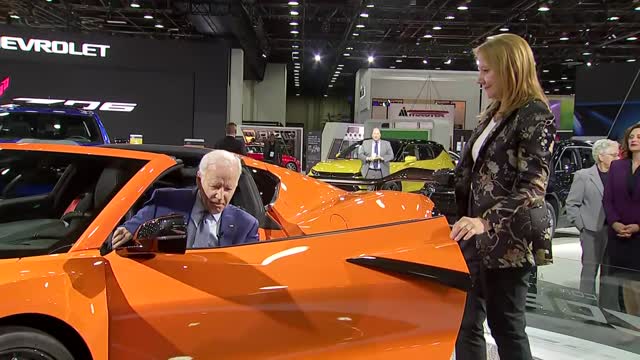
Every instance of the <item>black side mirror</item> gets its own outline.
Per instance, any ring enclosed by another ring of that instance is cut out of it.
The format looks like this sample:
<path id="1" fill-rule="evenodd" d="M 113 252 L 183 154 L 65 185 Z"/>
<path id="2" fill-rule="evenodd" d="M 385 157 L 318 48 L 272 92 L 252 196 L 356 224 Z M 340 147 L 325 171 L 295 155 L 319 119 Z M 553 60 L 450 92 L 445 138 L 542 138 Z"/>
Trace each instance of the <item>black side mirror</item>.
<path id="1" fill-rule="evenodd" d="M 121 247 L 115 251 L 122 256 L 152 256 L 157 253 L 172 254 L 183 254 L 186 252 L 187 236 L 187 227 L 184 217 L 180 215 L 171 215 L 153 219 L 146 222 L 140 226 L 127 246 Z"/>

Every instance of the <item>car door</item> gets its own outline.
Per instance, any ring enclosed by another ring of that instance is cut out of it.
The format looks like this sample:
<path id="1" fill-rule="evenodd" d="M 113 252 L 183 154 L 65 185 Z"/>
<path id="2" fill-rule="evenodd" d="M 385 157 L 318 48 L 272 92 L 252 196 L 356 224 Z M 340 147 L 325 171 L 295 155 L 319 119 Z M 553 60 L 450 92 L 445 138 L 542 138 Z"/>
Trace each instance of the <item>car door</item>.
<path id="1" fill-rule="evenodd" d="M 420 356 L 431 359 L 450 359 L 464 308 L 465 292 L 470 283 L 465 263 L 456 244 L 448 239 L 449 228 L 444 218 L 434 218 L 253 244 L 233 247 L 191 250 L 181 255 L 165 254 L 136 258 L 113 252 L 105 257 L 108 263 L 107 288 L 109 303 L 110 359 L 254 359 L 272 357 L 301 358 L 362 358 L 394 359 Z"/>

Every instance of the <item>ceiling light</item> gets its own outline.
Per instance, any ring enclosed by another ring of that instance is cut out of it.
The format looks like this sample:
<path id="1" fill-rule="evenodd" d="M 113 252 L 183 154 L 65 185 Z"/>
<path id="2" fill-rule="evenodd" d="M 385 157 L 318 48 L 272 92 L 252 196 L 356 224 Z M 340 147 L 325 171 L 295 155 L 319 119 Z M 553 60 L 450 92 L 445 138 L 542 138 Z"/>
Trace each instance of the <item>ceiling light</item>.
<path id="1" fill-rule="evenodd" d="M 453 20 L 456 18 L 454 17 L 455 16 L 449 15 L 444 18 L 447 20 Z"/>
<path id="2" fill-rule="evenodd" d="M 549 73 L 549 70 L 547 69 L 543 69 L 543 73 Z"/>
<path id="3" fill-rule="evenodd" d="M 636 62 L 636 59 L 627 59 L 626 62 Z"/>
<path id="4" fill-rule="evenodd" d="M 324 97 L 328 97 L 327 93 L 326 95 L 325 93 Z"/>
<path id="5" fill-rule="evenodd" d="M 554 83 L 557 81 L 554 80 L 550 80 L 549 83 Z"/>
<path id="6" fill-rule="evenodd" d="M 299 12 L 295 10 L 291 10 L 293 11 L 290 11 L 290 15 L 295 16 L 299 15 Z"/>
<path id="7" fill-rule="evenodd" d="M 314 59 L 316 62 L 320 62 L 321 60 L 321 56 L 318 54 L 317 53 L 314 57 Z"/>
<path id="8" fill-rule="evenodd" d="M 561 77 L 561 80 L 565 80 L 569 79 L 565 76 Z"/>
<path id="9" fill-rule="evenodd" d="M 503 27 L 499 29 L 501 32 L 505 32 L 509 31 L 509 28 L 505 27 Z"/>
<path id="10" fill-rule="evenodd" d="M 300 67 L 301 66 L 297 65 L 293 67 L 296 69 L 300 69 Z"/>
<path id="11" fill-rule="evenodd" d="M 288 4 L 290 6 L 295 6 L 299 5 L 298 1 L 289 1 Z"/>
<path id="12" fill-rule="evenodd" d="M 151 15 L 146 15 L 145 14 L 144 19 L 153 19 L 153 16 Z"/>
<path id="13" fill-rule="evenodd" d="M 550 10 L 549 6 L 545 4 L 541 4 L 538 9 L 538 11 L 542 12 L 546 12 Z"/>
<path id="14" fill-rule="evenodd" d="M 629 37 L 625 40 L 630 41 L 634 41 L 638 39 L 637 37 L 633 36 L 631 37 Z"/>
<path id="15" fill-rule="evenodd" d="M 15 19 L 20 19 L 20 17 L 16 14 L 12 14 L 11 13 L 10 18 Z"/>
<path id="16" fill-rule="evenodd" d="M 267 58 L 267 56 L 264 52 L 262 55 L 263 58 Z"/>
<path id="17" fill-rule="evenodd" d="M 569 86 L 564 87 L 567 89 L 571 89 L 573 87 Z"/>
<path id="18" fill-rule="evenodd" d="M 293 34 L 299 34 L 299 31 L 297 30 L 291 30 L 290 33 Z"/>
<path id="19" fill-rule="evenodd" d="M 425 58 L 423 61 L 423 64 L 428 64 L 428 62 Z"/>
<path id="20" fill-rule="evenodd" d="M 549 94 L 549 91 L 545 90 L 545 94 Z"/>
<path id="21" fill-rule="evenodd" d="M 440 30 L 443 28 L 441 26 L 437 25 L 433 27 L 433 30 Z"/>
<path id="22" fill-rule="evenodd" d="M 592 63 L 591 62 L 587 62 L 586 65 L 590 67 L 591 65 L 592 67 Z"/>
<path id="23" fill-rule="evenodd" d="M 135 8 L 140 8 L 140 4 L 137 1 L 133 1 L 130 3 L 130 7 Z"/>
<path id="24" fill-rule="evenodd" d="M 327 87 L 332 88 L 335 86 L 331 84 Z"/>
<path id="25" fill-rule="evenodd" d="M 298 26 L 299 24 L 299 23 L 295 21 L 293 21 L 288 25 L 293 26 Z"/>
<path id="26" fill-rule="evenodd" d="M 337 81 L 334 79 L 332 79 L 331 82 L 334 83 Z"/>
<path id="27" fill-rule="evenodd" d="M 357 37 L 358 36 L 360 35 L 357 33 L 353 33 L 352 35 Z"/>
<path id="28" fill-rule="evenodd" d="M 400 59 L 398 59 L 397 58 L 396 63 L 401 63 L 404 61 Z"/>
<path id="29" fill-rule="evenodd" d="M 369 8 L 373 8 L 376 6 L 373 4 L 369 4 L 365 7 Z"/>
<path id="30" fill-rule="evenodd" d="M 391 69 L 395 69 L 397 67 L 393 66 L 388 67 Z"/>
<path id="31" fill-rule="evenodd" d="M 118 20 L 106 20 L 107 23 L 110 24 L 124 25 L 128 23 L 126 21 Z M 13 15 L 12 16 L 13 18 Z"/>
<path id="32" fill-rule="evenodd" d="M 338 67 L 344 67 L 344 65 L 343 64 L 339 64 Z"/>
<path id="33" fill-rule="evenodd" d="M 368 18 L 369 16 L 369 14 L 365 12 L 364 12 L 360 14 L 360 17 L 364 18 Z"/>
<path id="34" fill-rule="evenodd" d="M 640 11 L 640 6 L 637 6 L 637 8 L 636 6 L 634 10 L 636 11 Z"/>
<path id="35" fill-rule="evenodd" d="M 299 54 L 299 51 L 292 51 L 292 54 L 295 55 Z"/>
<path id="36" fill-rule="evenodd" d="M 365 25 L 361 24 L 359 24 L 355 26 L 357 27 L 355 28 L 365 28 Z"/>
<path id="37" fill-rule="evenodd" d="M 299 47 L 299 45 L 292 45 L 293 50 L 294 49 L 298 49 Z"/>
<path id="38" fill-rule="evenodd" d="M 156 23 L 155 28 L 158 28 L 161 29 L 165 27 L 161 24 L 157 24 Z"/>
<path id="39" fill-rule="evenodd" d="M 297 56 L 293 56 L 292 59 L 295 60 L 299 60 L 299 57 Z"/>
<path id="40" fill-rule="evenodd" d="M 556 92 L 559 92 L 559 89 L 557 88 L 553 90 Z"/>
<path id="41" fill-rule="evenodd" d="M 441 68 L 440 67 L 436 67 L 435 70 L 441 70 Z"/>
<path id="42" fill-rule="evenodd" d="M 349 53 L 344 53 L 343 56 L 348 57 L 352 55 Z"/>
<path id="43" fill-rule="evenodd" d="M 297 92 L 296 96 L 300 96 L 299 92 L 298 94 Z"/>
<path id="44" fill-rule="evenodd" d="M 456 8 L 461 11 L 465 11 L 468 10 L 468 6 L 464 5 L 461 5 Z"/>
<path id="45" fill-rule="evenodd" d="M 610 17 L 606 20 L 612 21 L 616 21 L 620 19 L 618 16 L 612 16 Z"/>
<path id="46" fill-rule="evenodd" d="M 575 60 L 573 59 L 566 59 L 565 62 L 572 62 Z"/>
<path id="47" fill-rule="evenodd" d="M 368 62 L 371 63 L 373 63 L 375 59 L 374 58 L 373 56 L 369 56 L 368 58 Z"/>
<path id="48" fill-rule="evenodd" d="M 585 52 L 581 54 L 584 56 L 588 56 L 592 54 L 591 52 Z"/>
<path id="49" fill-rule="evenodd" d="M 452 63 L 452 60 L 451 59 L 447 59 L 444 63 L 446 65 L 448 65 Z"/>
<path id="50" fill-rule="evenodd" d="M 346 50 L 353 50 L 353 47 L 347 47 Z"/>
<path id="51" fill-rule="evenodd" d="M 562 37 L 558 39 L 561 41 L 566 41 L 570 39 L 567 37 Z"/>

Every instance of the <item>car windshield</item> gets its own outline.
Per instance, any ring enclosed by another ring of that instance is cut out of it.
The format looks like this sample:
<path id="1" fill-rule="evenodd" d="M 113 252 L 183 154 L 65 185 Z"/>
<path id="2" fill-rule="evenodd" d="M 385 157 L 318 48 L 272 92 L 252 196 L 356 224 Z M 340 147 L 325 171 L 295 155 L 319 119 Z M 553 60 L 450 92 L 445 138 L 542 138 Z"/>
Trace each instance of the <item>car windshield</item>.
<path id="1" fill-rule="evenodd" d="M 97 124 L 93 117 L 89 115 L 70 115 L 62 113 L 13 112 L 5 112 L 0 114 L 0 139 L 16 139 L 65 140 L 83 143 L 102 142 L 101 133 Z"/>
<path id="2" fill-rule="evenodd" d="M 358 159 L 358 148 L 362 145 L 362 141 L 350 145 L 347 149 L 341 151 L 337 157 L 337 158 L 342 159 Z M 389 141 L 392 147 L 393 153 L 397 155 L 402 146 L 402 142 L 395 140 L 386 140 Z"/>

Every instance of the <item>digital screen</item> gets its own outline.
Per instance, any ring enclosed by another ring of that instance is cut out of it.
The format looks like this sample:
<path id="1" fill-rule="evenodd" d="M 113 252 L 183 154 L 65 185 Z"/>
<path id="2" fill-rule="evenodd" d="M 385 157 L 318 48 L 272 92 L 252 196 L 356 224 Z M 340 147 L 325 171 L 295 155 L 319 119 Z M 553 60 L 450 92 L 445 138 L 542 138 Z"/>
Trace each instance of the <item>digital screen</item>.
<path id="1" fill-rule="evenodd" d="M 606 137 L 615 140 L 620 140 L 624 135 L 625 130 L 640 121 L 640 82 L 638 78 L 640 66 L 635 64 L 604 64 L 599 66 L 578 68 L 576 76 L 576 100 L 574 112 L 575 117 L 574 124 L 574 132 L 575 136 Z"/>

